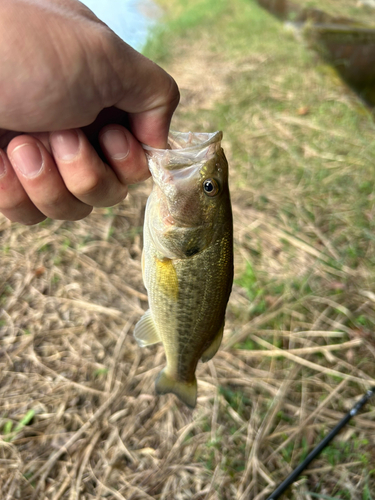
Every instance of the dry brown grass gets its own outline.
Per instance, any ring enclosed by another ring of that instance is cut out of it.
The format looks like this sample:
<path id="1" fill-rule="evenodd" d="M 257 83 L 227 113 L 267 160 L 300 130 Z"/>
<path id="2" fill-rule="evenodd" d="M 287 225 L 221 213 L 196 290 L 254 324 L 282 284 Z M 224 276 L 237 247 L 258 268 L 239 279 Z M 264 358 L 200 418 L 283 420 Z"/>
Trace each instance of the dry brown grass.
<path id="1" fill-rule="evenodd" d="M 375 277 L 370 262 L 374 253 L 374 239 L 364 240 L 352 209 L 356 194 L 348 189 L 331 228 L 332 208 L 338 200 L 327 189 L 344 175 L 367 175 L 365 165 L 375 157 L 365 144 L 373 130 L 366 118 L 359 125 L 363 140 L 353 136 L 352 129 L 328 127 L 324 117 L 314 120 L 314 107 L 308 102 L 308 116 L 297 114 L 306 96 L 286 87 L 277 66 L 277 57 L 260 49 L 231 62 L 212 51 L 202 37 L 193 44 L 178 47 L 180 60 L 167 66 L 182 87 L 182 102 L 173 127 L 211 129 L 217 104 L 231 99 L 233 114 L 246 91 L 233 95 L 236 79 L 256 72 L 273 70 L 273 83 L 263 91 L 290 105 L 290 112 L 276 114 L 260 102 L 241 108 L 241 119 L 250 125 L 245 130 L 241 121 L 228 120 L 225 146 L 232 169 L 232 191 L 235 226 L 236 281 L 230 301 L 223 345 L 213 361 L 198 366 L 198 403 L 195 411 L 188 410 L 171 395 L 156 398 L 153 387 L 155 376 L 165 363 L 161 345 L 141 350 L 132 337 L 133 326 L 147 306 L 140 270 L 141 236 L 144 206 L 150 190 L 150 182 L 134 188 L 125 202 L 110 210 L 97 210 L 85 220 L 75 223 L 50 221 L 33 228 L 13 225 L 0 218 L 1 267 L 0 272 L 0 487 L 3 500 L 196 499 L 264 500 L 276 486 L 375 381 L 375 293 Z M 306 500 L 339 494 L 341 499 L 368 500 L 375 490 L 375 407 L 372 401 L 291 489 L 286 498 Z M 313 171 L 318 163 L 329 175 L 322 178 L 321 196 L 290 175 L 302 162 Z M 323 100 L 339 102 L 351 110 L 361 107 L 342 87 L 329 87 L 318 91 Z M 273 183 L 265 167 L 263 179 L 254 157 L 265 158 L 265 165 L 278 161 L 276 150 L 287 166 Z M 219 91 L 210 93 L 205 78 L 206 74 L 215 75 Z M 344 249 L 357 242 L 361 256 L 345 257 Z M 255 156 L 241 165 L 240 142 Z M 339 154 L 343 145 L 351 144 L 351 155 Z M 372 204 L 367 217 L 375 217 L 373 192 Z M 314 79 L 314 67 L 307 78 Z"/>
<path id="2" fill-rule="evenodd" d="M 375 348 L 373 340 L 341 323 L 347 311 L 332 313 L 339 306 L 321 297 L 310 297 L 310 312 L 300 313 L 295 306 L 295 299 L 287 294 L 272 299 L 265 312 L 252 318 L 243 288 L 235 285 L 229 309 L 224 345 L 212 363 L 198 366 L 199 396 L 197 409 L 192 413 L 172 397 L 154 397 L 153 380 L 163 364 L 163 350 L 160 346 L 142 351 L 136 345 L 131 334 L 133 325 L 146 306 L 140 271 L 140 228 L 147 189 L 137 187 L 123 204 L 109 213 L 98 211 L 84 221 L 76 223 L 51 222 L 41 227 L 25 228 L 2 222 L 3 255 L 1 272 L 2 300 L 1 355 L 1 426 L 11 420 L 14 429 L 29 410 L 36 412 L 34 418 L 18 432 L 3 436 L 0 449 L 0 483 L 4 499 L 44 499 L 243 498 L 264 498 L 282 477 L 276 470 L 287 471 L 282 451 L 292 442 L 299 458 L 298 443 L 314 444 L 323 431 L 333 425 L 375 378 L 374 362 Z M 257 226 L 261 243 L 272 249 L 279 245 L 279 235 L 270 233 L 270 221 L 235 200 L 237 271 L 247 251 L 245 242 Z M 374 412 L 368 408 L 340 438 L 341 443 L 367 439 L 369 444 L 361 446 L 374 458 L 375 433 Z M 342 480 L 358 491 L 362 480 L 356 472 L 361 460 L 350 460 L 341 465 Z M 296 251 L 304 265 L 316 265 L 316 248 L 298 244 Z M 330 467 L 323 458 L 308 473 L 306 483 L 317 481 Z M 281 315 L 290 325 L 287 330 L 270 330 L 265 327 L 272 317 Z M 245 339 L 252 339 L 257 350 L 245 350 L 232 347 Z M 365 293 L 362 310 L 370 306 L 373 296 Z M 360 358 L 364 359 L 359 368 L 353 363 Z M 303 492 L 303 483 L 295 487 Z M 282 349 L 274 346 L 275 338 Z"/>
<path id="3" fill-rule="evenodd" d="M 264 498 L 282 477 L 277 471 L 287 471 L 282 451 L 293 442 L 298 461 L 298 444 L 303 440 L 310 446 L 336 422 L 375 377 L 374 363 L 375 349 L 373 340 L 345 325 L 337 304 L 321 297 L 310 297 L 309 312 L 300 313 L 292 296 L 269 297 L 269 306 L 265 312 L 252 318 L 248 301 L 242 287 L 235 286 L 229 309 L 224 345 L 212 363 L 198 366 L 199 396 L 197 409 L 192 413 L 172 397 L 154 397 L 153 382 L 165 359 L 160 346 L 142 351 L 136 345 L 131 334 L 133 325 L 146 306 L 140 271 L 140 234 L 134 230 L 140 227 L 147 189 L 139 188 L 132 191 L 127 201 L 109 214 L 101 210 L 79 223 L 52 222 L 41 227 L 23 228 L 2 223 L 2 243 L 7 249 L 2 255 L 1 400 L 2 427 L 10 420 L 14 428 L 30 409 L 36 416 L 18 432 L 3 436 L 0 449 L 0 481 L 4 499 L 44 499 L 243 498 Z M 258 228 L 260 241 L 272 250 L 280 244 L 279 235 L 270 233 L 270 221 L 235 200 L 237 271 L 247 251 L 245 241 Z M 374 459 L 375 432 L 374 411 L 368 408 L 340 438 L 341 443 L 369 440 L 362 448 Z M 350 460 L 340 465 L 343 481 L 357 491 L 364 479 L 357 476 L 361 460 Z M 303 265 L 317 265 L 315 248 L 306 243 L 295 248 Z M 323 458 L 308 473 L 306 483 L 318 481 L 331 467 Z M 283 316 L 289 329 L 269 330 L 266 326 L 274 316 Z M 252 339 L 257 350 L 233 348 L 243 339 Z M 360 309 L 370 308 L 374 297 L 368 293 Z M 354 365 L 362 357 L 361 367 Z M 296 490 L 304 491 L 300 482 Z"/>

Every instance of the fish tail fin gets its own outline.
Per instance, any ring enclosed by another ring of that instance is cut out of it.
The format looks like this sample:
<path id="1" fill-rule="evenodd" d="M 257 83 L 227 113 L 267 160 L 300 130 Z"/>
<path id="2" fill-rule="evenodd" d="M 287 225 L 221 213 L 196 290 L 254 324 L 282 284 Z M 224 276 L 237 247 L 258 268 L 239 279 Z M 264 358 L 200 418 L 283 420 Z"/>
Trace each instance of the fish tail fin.
<path id="1" fill-rule="evenodd" d="M 178 381 L 171 377 L 166 368 L 160 372 L 155 382 L 155 386 L 157 394 L 161 394 L 172 393 L 176 395 L 179 399 L 189 407 L 193 409 L 196 405 L 197 393 L 197 382 L 195 376 L 193 382 L 189 383 L 181 381 Z"/>

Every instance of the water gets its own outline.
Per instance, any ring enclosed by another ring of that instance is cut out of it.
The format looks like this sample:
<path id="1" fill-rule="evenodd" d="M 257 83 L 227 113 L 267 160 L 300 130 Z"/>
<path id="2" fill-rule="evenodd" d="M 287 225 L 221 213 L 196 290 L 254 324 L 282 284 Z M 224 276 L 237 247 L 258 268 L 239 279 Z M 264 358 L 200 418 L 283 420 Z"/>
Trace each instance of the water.
<path id="1" fill-rule="evenodd" d="M 161 15 L 161 9 L 151 0 L 80 0 L 89 8 L 121 38 L 127 43 L 137 50 L 141 51 L 147 40 L 150 30 L 154 26 Z"/>

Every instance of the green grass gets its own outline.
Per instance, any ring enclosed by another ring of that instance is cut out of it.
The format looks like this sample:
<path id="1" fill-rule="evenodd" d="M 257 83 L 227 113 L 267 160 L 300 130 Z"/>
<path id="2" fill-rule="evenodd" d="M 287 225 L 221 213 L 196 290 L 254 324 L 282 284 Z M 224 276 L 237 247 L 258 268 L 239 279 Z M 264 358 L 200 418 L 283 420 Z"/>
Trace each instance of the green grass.
<path id="1" fill-rule="evenodd" d="M 211 25 L 216 24 L 218 19 L 227 14 L 228 10 L 228 2 L 225 0 L 202 0 L 198 2 L 194 1 L 187 4 L 183 2 L 176 2 L 170 12 L 168 23 L 157 26 L 148 42 L 143 49 L 143 53 L 153 60 L 164 61 L 170 57 L 169 42 L 171 36 L 179 38 L 179 42 L 191 39 L 192 31 L 207 28 Z M 165 3 L 166 8 L 170 7 L 169 3 Z M 163 5 L 164 2 L 158 2 Z"/>
<path id="2" fill-rule="evenodd" d="M 6 420 L 3 425 L 2 432 L 5 442 L 10 442 L 17 438 L 17 435 L 23 430 L 25 426 L 29 425 L 33 419 L 36 413 L 34 409 L 29 409 L 25 415 L 17 424 L 13 429 L 13 422 L 10 420 Z"/>

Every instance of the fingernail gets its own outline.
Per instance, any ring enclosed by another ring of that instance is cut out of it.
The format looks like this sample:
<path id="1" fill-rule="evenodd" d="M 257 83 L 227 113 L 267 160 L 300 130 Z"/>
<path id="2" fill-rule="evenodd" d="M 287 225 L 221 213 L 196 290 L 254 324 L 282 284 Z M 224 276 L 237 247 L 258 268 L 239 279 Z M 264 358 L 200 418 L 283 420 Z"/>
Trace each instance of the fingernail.
<path id="1" fill-rule="evenodd" d="M 50 139 L 52 148 L 54 153 L 59 159 L 64 160 L 72 160 L 77 154 L 79 150 L 80 142 L 78 134 L 75 130 L 66 130 L 52 133 Z"/>
<path id="2" fill-rule="evenodd" d="M 6 168 L 5 161 L 3 155 L 3 154 L 0 150 L 0 178 L 3 177 L 6 173 Z"/>
<path id="3" fill-rule="evenodd" d="M 113 159 L 118 160 L 126 158 L 129 153 L 129 148 L 128 141 L 123 131 L 116 129 L 106 131 L 101 137 L 101 141 L 105 149 L 106 154 L 110 156 Z"/>
<path id="4" fill-rule="evenodd" d="M 26 177 L 30 178 L 35 177 L 39 173 L 42 168 L 43 164 L 43 160 L 40 149 L 36 144 L 32 143 L 25 143 L 15 148 L 10 155 L 11 164 Z"/>

